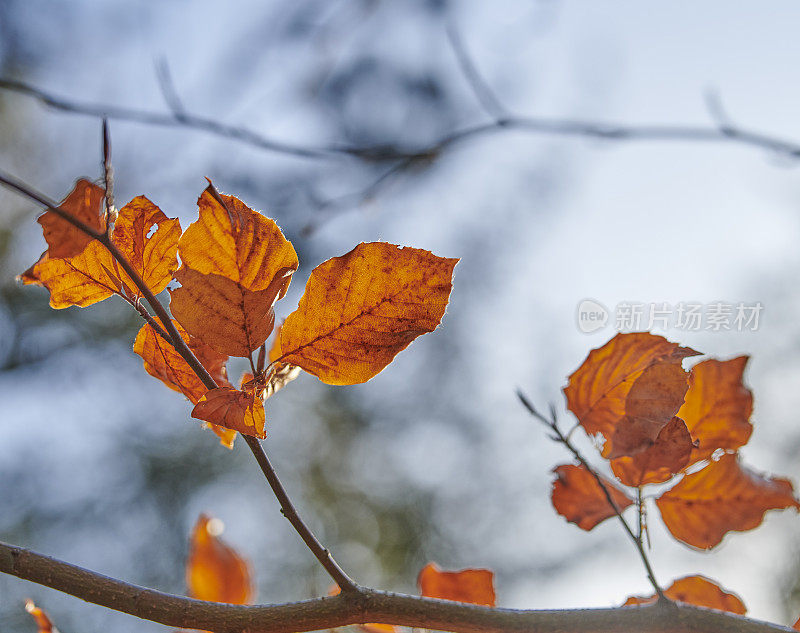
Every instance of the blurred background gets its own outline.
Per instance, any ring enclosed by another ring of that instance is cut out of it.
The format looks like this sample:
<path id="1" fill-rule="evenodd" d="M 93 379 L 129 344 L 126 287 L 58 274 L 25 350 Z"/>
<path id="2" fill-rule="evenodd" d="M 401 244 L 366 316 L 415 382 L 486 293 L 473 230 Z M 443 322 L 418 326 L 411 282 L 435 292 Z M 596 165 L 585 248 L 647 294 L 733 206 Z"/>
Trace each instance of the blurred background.
<path id="1" fill-rule="evenodd" d="M 636 125 L 700 126 L 712 130 L 721 122 L 800 141 L 798 4 L 785 1 L 763 6 L 723 3 L 569 3 L 552 0 L 408 0 L 187 2 L 6 0 L 0 4 L 0 74 L 72 101 L 179 116 L 185 112 L 303 148 L 370 147 L 369 155 L 280 151 L 195 129 L 111 119 L 117 204 L 144 193 L 185 227 L 196 218 L 196 200 L 210 176 L 219 189 L 274 217 L 298 250 L 302 266 L 277 316 L 293 311 L 311 267 L 364 241 L 384 240 L 459 258 L 450 306 L 439 330 L 418 340 L 378 377 L 359 387 L 328 387 L 305 375 L 267 402 L 267 450 L 302 514 L 344 567 L 362 584 L 415 594 L 415 575 L 428 560 L 447 568 L 493 568 L 501 606 L 536 608 L 611 606 L 650 589 L 633 548 L 613 521 L 586 534 L 557 515 L 549 504 L 552 467 L 570 460 L 516 401 L 516 387 L 543 409 L 552 401 L 568 426 L 561 389 L 588 352 L 615 334 L 613 313 L 607 326 L 587 335 L 576 326 L 576 306 L 589 297 L 612 309 L 621 302 L 763 304 L 756 331 L 661 328 L 666 337 L 720 358 L 752 354 L 746 378 L 755 393 L 754 436 L 743 452 L 749 466 L 798 479 L 800 380 L 798 161 L 780 153 L 738 142 L 608 139 L 493 127 L 420 160 L 391 159 L 399 153 L 433 146 L 456 131 L 491 123 L 502 113 Z M 241 439 L 230 452 L 189 416 L 189 403 L 146 374 L 131 348 L 139 317 L 116 299 L 86 309 L 50 310 L 46 291 L 14 282 L 44 248 L 35 205 L 2 189 L 0 196 L 0 539 L 119 578 L 172 593 L 183 593 L 188 533 L 202 511 L 224 520 L 226 540 L 253 562 L 261 603 L 295 600 L 325 594 L 331 583 L 284 519 Z M 791 624 L 798 616 L 798 517 L 774 511 L 757 531 L 731 534 L 711 553 L 696 552 L 671 540 L 654 512 L 650 519 L 653 565 L 662 584 L 689 573 L 702 573 L 742 596 L 754 617 Z M 59 200 L 79 177 L 100 178 L 100 121 L 95 117 L 55 110 L 24 94 L 0 89 L 0 167 Z M 11 577 L 0 576 L 0 632 L 25 633 L 36 630 L 22 603 L 28 596 L 49 612 L 62 632 L 147 633 L 168 630 Z M 232 362 L 228 371 L 236 380 L 244 368 Z"/>

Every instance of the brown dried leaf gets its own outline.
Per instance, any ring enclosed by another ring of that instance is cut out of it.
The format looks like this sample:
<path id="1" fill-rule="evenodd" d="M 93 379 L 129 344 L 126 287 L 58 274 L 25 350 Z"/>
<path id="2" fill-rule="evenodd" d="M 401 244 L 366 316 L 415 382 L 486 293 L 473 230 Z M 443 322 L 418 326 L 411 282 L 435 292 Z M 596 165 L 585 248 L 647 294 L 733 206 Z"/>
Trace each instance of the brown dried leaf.
<path id="1" fill-rule="evenodd" d="M 254 391 L 247 392 L 234 389 L 226 386 L 208 391 L 195 406 L 191 414 L 192 417 L 237 431 L 246 435 L 254 436 L 261 439 L 265 438 L 265 414 L 262 398 Z"/>
<path id="2" fill-rule="evenodd" d="M 580 368 L 570 376 L 568 384 L 564 391 L 570 409 L 589 435 L 602 434 L 606 441 L 603 453 L 607 456 L 613 452 L 613 438 L 617 427 L 627 414 L 628 396 L 634 385 L 648 367 L 664 363 L 679 365 L 684 358 L 699 354 L 693 350 L 668 341 L 663 337 L 645 333 L 628 333 L 617 335 L 602 347 L 591 352 Z M 641 426 L 647 427 L 642 435 L 654 440 L 661 427 L 652 430 L 657 424 Z M 646 415 L 647 411 L 646 401 L 636 398 L 631 403 L 636 411 L 640 403 Z M 677 411 L 672 411 L 667 419 L 663 420 L 662 428 Z M 648 378 L 640 388 L 647 386 Z"/>
<path id="3" fill-rule="evenodd" d="M 582 529 L 589 531 L 605 519 L 615 516 L 616 512 L 609 502 L 607 497 L 593 475 L 583 465 L 560 465 L 552 471 L 558 476 L 554 482 L 551 497 L 553 505 L 557 512 Z M 620 512 L 632 504 L 631 499 L 611 482 L 604 479 L 605 486 Z"/>
<path id="4" fill-rule="evenodd" d="M 720 543 L 725 534 L 730 531 L 745 531 L 755 528 L 762 522 L 765 512 L 771 509 L 800 508 L 794 496 L 792 484 L 786 479 L 763 476 L 742 466 L 736 454 L 724 454 L 718 461 L 712 462 L 698 472 L 687 475 L 671 489 L 662 494 L 656 502 L 666 526 L 675 538 L 696 548 L 708 549 Z"/>
<path id="5" fill-rule="evenodd" d="M 623 484 L 635 487 L 648 484 L 665 482 L 685 468 L 689 463 L 690 456 L 694 447 L 693 442 L 685 423 L 679 417 L 673 417 L 671 421 L 660 431 L 655 441 L 646 449 L 632 456 L 621 457 L 611 461 L 612 471 Z"/>
<path id="6" fill-rule="evenodd" d="M 441 258 L 425 250 L 399 247 L 384 243 L 359 244 L 346 255 L 330 259 L 313 270 L 297 310 L 288 316 L 280 332 L 281 361 L 298 366 L 326 383 L 338 385 L 362 383 L 375 376 L 418 336 L 436 329 L 443 315 L 449 298 L 453 269 L 458 260 Z"/>
<path id="7" fill-rule="evenodd" d="M 672 600 L 701 607 L 709 608 L 745 616 L 746 607 L 739 597 L 735 594 L 724 590 L 712 580 L 700 575 L 694 575 L 678 579 L 663 593 Z M 647 597 L 631 597 L 627 599 L 623 606 L 643 605 L 655 602 L 657 598 L 655 594 Z"/>
<path id="8" fill-rule="evenodd" d="M 92 241 L 90 237 L 49 209 L 37 221 L 42 225 L 44 237 L 48 244 L 47 252 L 50 258 L 69 258 L 79 254 Z M 99 232 L 105 231 L 105 218 L 101 211 L 105 194 L 103 189 L 85 179 L 79 179 L 73 189 L 59 205 L 59 208 Z"/>

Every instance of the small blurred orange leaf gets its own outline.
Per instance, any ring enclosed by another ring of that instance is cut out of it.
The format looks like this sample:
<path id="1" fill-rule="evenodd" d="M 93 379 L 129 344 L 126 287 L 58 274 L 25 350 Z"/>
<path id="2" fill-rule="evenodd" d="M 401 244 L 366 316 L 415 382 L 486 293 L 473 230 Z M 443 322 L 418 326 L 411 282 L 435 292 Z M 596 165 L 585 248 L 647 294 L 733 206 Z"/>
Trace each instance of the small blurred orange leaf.
<path id="1" fill-rule="evenodd" d="M 360 244 L 347 254 L 327 260 L 313 270 L 297 310 L 288 316 L 280 331 L 280 361 L 298 366 L 328 384 L 341 385 L 363 383 L 375 376 L 417 337 L 436 328 L 444 313 L 450 295 L 453 270 L 458 260 L 438 257 L 427 251 L 377 242 Z"/>
<path id="2" fill-rule="evenodd" d="M 560 465 L 553 470 L 557 477 L 553 484 L 551 499 L 555 510 L 569 521 L 588 531 L 604 520 L 616 514 L 607 497 L 593 475 L 583 465 Z M 609 481 L 604 481 L 605 486 L 612 498 L 618 510 L 622 511 L 633 503 L 630 498 Z"/>
<path id="3" fill-rule="evenodd" d="M 604 456 L 612 455 L 614 435 L 618 425 L 626 417 L 628 407 L 632 407 L 634 415 L 648 413 L 645 398 L 662 376 L 655 373 L 647 378 L 639 388 L 642 393 L 634 392 L 632 401 L 628 403 L 628 397 L 637 381 L 649 367 L 662 363 L 679 365 L 684 358 L 699 354 L 693 350 L 668 341 L 662 337 L 647 333 L 618 334 L 602 347 L 591 351 L 581 366 L 569 378 L 568 384 L 564 391 L 569 408 L 589 435 L 602 434 L 605 439 Z M 654 440 L 660 430 L 657 424 L 649 424 L 644 435 Z M 674 383 L 674 371 L 667 369 L 666 373 L 670 384 Z M 662 423 L 662 428 L 676 412 L 677 406 Z M 662 398 L 661 414 L 668 408 Z M 671 395 L 667 402 L 673 402 Z M 643 445 L 634 448 L 643 449 Z"/>
<path id="4" fill-rule="evenodd" d="M 707 549 L 718 545 L 728 531 L 745 531 L 755 528 L 762 522 L 765 512 L 771 509 L 800 508 L 794 496 L 792 484 L 786 479 L 763 476 L 744 467 L 739 462 L 738 455 L 729 453 L 695 473 L 687 475 L 673 487 L 662 494 L 656 502 L 666 526 L 675 538 L 696 548 Z"/>
<path id="5" fill-rule="evenodd" d="M 92 241 L 90 237 L 49 209 L 37 221 L 42 225 L 44 237 L 48 244 L 47 252 L 50 258 L 69 258 L 79 254 Z M 105 193 L 103 189 L 85 179 L 78 179 L 73 189 L 59 205 L 59 208 L 99 232 L 105 230 L 105 217 L 101 212 Z"/>
<path id="6" fill-rule="evenodd" d="M 266 437 L 265 432 L 265 415 L 263 402 L 260 396 L 254 392 L 239 391 L 231 387 L 226 386 L 208 391 L 195 406 L 191 413 L 192 417 L 198 419 L 262 439 Z"/>
<path id="7" fill-rule="evenodd" d="M 189 556 L 187 561 L 186 576 L 189 596 L 200 600 L 233 604 L 249 604 L 253 597 L 253 589 L 249 564 L 233 549 L 218 538 L 222 528 L 220 521 L 201 514 L 194 528 L 190 540 Z"/>
<path id="8" fill-rule="evenodd" d="M 691 462 L 707 458 L 717 449 L 735 450 L 747 443 L 752 432 L 752 426 L 749 420 L 752 410 L 752 392 L 743 385 L 742 378 L 748 359 L 746 355 L 726 361 L 711 359 L 699 363 L 693 367 L 689 376 L 689 386 L 684 403 L 678 414 L 686 423 L 693 438 L 699 441 L 699 446 L 692 451 Z"/>
<path id="9" fill-rule="evenodd" d="M 726 591 L 710 579 L 700 575 L 694 575 L 678 579 L 663 593 L 672 600 L 697 606 L 709 608 L 741 615 L 746 614 L 746 606 L 736 594 Z M 627 599 L 623 606 L 630 606 L 648 604 L 656 601 L 656 595 L 646 597 L 631 597 Z"/>
<path id="10" fill-rule="evenodd" d="M 467 569 L 459 571 L 443 571 L 434 563 L 428 563 L 421 571 L 418 577 L 418 584 L 422 596 L 432 598 L 490 606 L 495 606 L 496 599 L 493 582 L 494 574 L 488 569 Z"/>
<path id="11" fill-rule="evenodd" d="M 38 633 L 58 633 L 58 631 L 53 625 L 47 613 L 40 608 L 36 606 L 32 600 L 27 600 L 25 606 L 26 611 L 33 617 L 38 628 Z"/>
<path id="12" fill-rule="evenodd" d="M 673 417 L 671 421 L 661 430 L 652 445 L 631 457 L 622 457 L 611 461 L 612 471 L 623 484 L 635 487 L 648 484 L 665 482 L 688 465 L 694 447 L 691 436 L 684 422 L 678 417 Z"/>

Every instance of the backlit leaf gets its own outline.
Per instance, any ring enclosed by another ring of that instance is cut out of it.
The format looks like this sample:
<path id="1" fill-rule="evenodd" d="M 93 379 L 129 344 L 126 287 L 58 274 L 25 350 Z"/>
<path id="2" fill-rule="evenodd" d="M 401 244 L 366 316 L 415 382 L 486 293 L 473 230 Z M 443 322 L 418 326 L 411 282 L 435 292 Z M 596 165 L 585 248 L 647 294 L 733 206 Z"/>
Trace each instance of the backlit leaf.
<path id="1" fill-rule="evenodd" d="M 33 617 L 38 628 L 38 633 L 58 633 L 58 629 L 54 627 L 47 613 L 35 605 L 33 601 L 27 599 L 25 606 L 26 611 Z"/>
<path id="2" fill-rule="evenodd" d="M 689 378 L 689 386 L 684 403 L 678 414 L 686 423 L 693 438 L 699 441 L 699 446 L 693 450 L 691 461 L 695 462 L 709 457 L 717 449 L 735 450 L 747 443 L 752 432 L 752 426 L 749 421 L 752 410 L 752 392 L 743 385 L 742 377 L 749 357 L 742 356 L 726 361 L 711 359 L 699 363 L 692 368 Z"/>
<path id="3" fill-rule="evenodd" d="M 90 241 L 79 254 L 69 258 L 53 258 L 46 251 L 36 263 L 18 278 L 24 283 L 45 286 L 50 291 L 50 307 L 57 309 L 61 309 L 73 306 L 85 307 L 101 301 L 120 291 L 122 286 L 116 270 L 116 265 L 109 251 L 99 241 Z"/>
<path id="4" fill-rule="evenodd" d="M 179 248 L 182 265 L 203 274 L 212 274 L 225 277 L 252 291 L 266 290 L 280 271 L 287 269 L 293 271 L 298 267 L 297 255 L 291 243 L 286 239 L 274 221 L 251 209 L 234 196 L 220 195 L 225 207 L 216 198 L 210 185 L 198 198 L 199 218 L 187 228 L 180 240 Z M 279 297 L 285 295 L 285 287 Z"/>
<path id="5" fill-rule="evenodd" d="M 181 283 L 181 287 L 171 291 L 170 307 L 173 314 L 186 330 L 219 352 L 231 356 L 246 357 L 266 340 L 272 332 L 274 321 L 273 305 L 281 286 L 254 291 L 242 287 L 236 282 L 222 276 L 201 274 L 192 269 L 183 267 L 175 273 L 175 279 Z"/>
<path id="6" fill-rule="evenodd" d="M 171 389 L 181 392 L 195 405 L 208 390 L 208 389 L 183 358 L 175 350 L 172 345 L 160 336 L 148 323 L 139 330 L 132 350 L 143 358 L 146 372 L 160 380 Z M 219 385 L 229 386 L 225 364 L 229 357 L 215 351 L 197 339 L 188 335 L 178 322 L 172 322 L 197 358 Z M 210 424 L 211 429 L 220 437 L 221 443 L 231 449 L 237 433 L 233 430 Z"/>
<path id="7" fill-rule="evenodd" d="M 254 211 L 232 196 L 221 196 L 209 185 L 198 201 L 200 218 L 188 227 L 178 243 L 182 266 L 174 275 L 181 287 L 171 292 L 171 311 L 187 331 L 220 352 L 228 355 L 245 357 L 262 345 L 272 331 L 274 320 L 273 303 L 285 294 L 292 274 L 299 265 L 294 249 L 273 221 Z"/>
<path id="8" fill-rule="evenodd" d="M 678 579 L 668 588 L 664 592 L 667 597 L 675 601 L 742 615 L 746 614 L 746 606 L 736 594 L 726 591 L 710 579 L 700 575 L 694 575 Z M 643 605 L 655 602 L 657 597 L 653 595 L 648 597 L 631 597 L 627 599 L 623 606 Z"/>
<path id="9" fill-rule="evenodd" d="M 613 517 L 616 513 L 603 490 L 590 472 L 581 465 L 560 465 L 553 470 L 557 477 L 554 482 L 551 497 L 554 508 L 569 521 L 588 531 L 607 518 Z M 604 484 L 618 510 L 622 511 L 633 503 L 629 497 L 609 481 L 604 480 Z"/>
<path id="10" fill-rule="evenodd" d="M 488 569 L 466 569 L 459 571 L 443 571 L 434 563 L 429 563 L 421 571 L 418 577 L 418 583 L 422 596 L 432 598 L 490 606 L 495 606 L 496 599 L 493 582 L 494 574 Z"/>
<path id="11" fill-rule="evenodd" d="M 786 479 L 763 476 L 740 465 L 737 454 L 724 454 L 718 461 L 712 462 L 700 471 L 687 475 L 672 488 L 661 495 L 657 501 L 664 523 L 675 538 L 696 548 L 707 549 L 719 544 L 727 532 L 749 530 L 758 526 L 767 510 L 790 508 L 800 509 L 800 505 L 794 497 L 792 484 Z"/>
<path id="12" fill-rule="evenodd" d="M 195 418 L 249 435 L 263 439 L 265 435 L 265 415 L 263 402 L 259 394 L 253 391 L 248 392 L 238 390 L 226 386 L 208 391 L 195 406 L 190 416 Z"/>
<path id="13" fill-rule="evenodd" d="M 679 365 L 684 358 L 699 354 L 693 350 L 668 341 L 663 337 L 645 333 L 618 334 L 602 347 L 591 352 L 581 366 L 569 378 L 568 384 L 564 391 L 569 408 L 589 435 L 601 434 L 605 438 L 604 455 L 620 456 L 613 453 L 613 440 L 617 427 L 626 416 L 628 407 L 633 406 L 633 415 L 648 414 L 646 398 L 651 395 L 660 403 L 659 409 L 665 416 L 666 402 L 673 401 L 670 393 L 665 401 L 651 388 L 658 378 L 669 378 L 675 375 L 672 369 L 665 370 L 666 377 L 655 373 L 646 377 L 644 383 L 640 387 L 642 394 L 634 393 L 634 399 L 628 404 L 628 397 L 634 385 L 648 368 L 660 364 Z M 654 440 L 660 430 L 657 424 L 643 424 L 642 420 L 625 423 L 638 434 L 638 439 L 631 443 L 640 450 L 645 446 L 640 443 L 642 436 Z M 676 412 L 677 408 L 660 425 L 666 424 Z M 674 389 L 674 380 L 667 380 L 668 384 Z"/>
<path id="14" fill-rule="evenodd" d="M 205 515 L 201 515 L 193 530 L 190 540 L 189 556 L 187 561 L 186 576 L 189 596 L 201 600 L 234 604 L 249 604 L 253 597 L 253 590 L 249 565 L 236 551 L 217 537 L 222 530 L 221 522 Z"/>
<path id="15" fill-rule="evenodd" d="M 683 420 L 674 416 L 671 421 L 660 431 L 655 441 L 646 449 L 630 457 L 622 457 L 611 461 L 612 470 L 622 483 L 629 486 L 637 487 L 646 484 L 665 482 L 678 473 L 689 464 L 690 456 L 694 447 L 691 436 Z"/>
<path id="16" fill-rule="evenodd" d="M 114 226 L 112 240 L 154 294 L 161 292 L 171 280 L 174 272 L 177 268 L 177 250 L 181 229 L 178 219 L 170 219 L 154 204 L 144 196 L 138 196 L 120 210 Z M 120 270 L 120 276 L 132 295 L 140 294 L 128 277 Z M 157 226 L 156 230 L 148 237 L 152 229 Z"/>
<path id="17" fill-rule="evenodd" d="M 418 336 L 435 329 L 443 316 L 450 294 L 453 269 L 458 260 L 438 257 L 425 250 L 399 247 L 384 243 L 370 243 L 359 245 L 344 256 L 330 259 L 313 270 L 297 310 L 288 316 L 280 331 L 281 361 L 295 365 L 316 376 L 325 383 L 338 385 L 362 383 L 375 376 Z"/>
<path id="18" fill-rule="evenodd" d="M 48 244 L 47 252 L 50 258 L 68 258 L 77 255 L 92 241 L 90 237 L 52 211 L 48 210 L 36 220 L 42 225 L 44 237 Z M 101 212 L 105 194 L 103 189 L 85 179 L 79 179 L 73 189 L 59 205 L 59 208 L 99 232 L 105 230 L 105 217 Z"/>

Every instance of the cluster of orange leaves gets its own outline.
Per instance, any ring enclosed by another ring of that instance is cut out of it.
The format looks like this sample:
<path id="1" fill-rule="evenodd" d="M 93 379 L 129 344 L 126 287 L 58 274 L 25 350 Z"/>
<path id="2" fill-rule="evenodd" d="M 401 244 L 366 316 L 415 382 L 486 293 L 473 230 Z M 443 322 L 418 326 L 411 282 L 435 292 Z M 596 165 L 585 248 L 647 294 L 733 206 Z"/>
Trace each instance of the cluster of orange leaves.
<path id="1" fill-rule="evenodd" d="M 424 250 L 379 243 L 360 244 L 345 255 L 327 260 L 312 271 L 299 305 L 278 330 L 269 353 L 265 344 L 275 328 L 274 303 L 284 297 L 299 262 L 295 251 L 274 221 L 255 211 L 233 196 L 220 195 L 210 183 L 198 200 L 199 218 L 182 233 L 178 219 L 168 217 L 146 197 L 139 196 L 118 211 L 110 240 L 155 295 L 174 281 L 181 285 L 170 290 L 170 310 L 179 334 L 218 385 L 210 390 L 175 349 L 156 319 L 140 328 L 133 350 L 143 358 L 145 371 L 187 397 L 194 406 L 192 416 L 209 424 L 227 447 L 232 445 L 236 432 L 265 438 L 264 400 L 304 370 L 331 385 L 361 384 L 377 374 L 417 337 L 438 327 L 448 302 L 456 259 L 440 258 Z M 143 311 L 141 292 L 105 246 L 48 209 L 39 219 L 48 247 L 36 263 L 19 277 L 24 283 L 47 287 L 52 307 L 87 306 L 116 295 Z M 58 207 L 98 232 L 107 231 L 103 189 L 82 178 Z M 249 358 L 255 371 L 243 376 L 238 388 L 228 381 L 226 366 L 229 357 Z"/>
<path id="2" fill-rule="evenodd" d="M 743 356 L 724 361 L 709 358 L 694 365 L 689 372 L 683 368 L 683 360 L 700 353 L 649 333 L 618 334 L 601 348 L 591 351 L 585 361 L 570 377 L 565 392 L 568 407 L 586 433 L 597 440 L 602 457 L 608 460 L 614 480 L 602 478 L 604 491 L 593 474 L 582 465 L 563 465 L 556 467 L 551 500 L 557 512 L 586 531 L 638 502 L 639 497 L 656 496 L 655 502 L 665 526 L 676 539 L 694 548 L 709 549 L 719 544 L 727 532 L 749 530 L 759 525 L 768 509 L 800 508 L 789 480 L 762 475 L 742 465 L 738 451 L 751 437 L 752 392 L 742 383 L 747 357 Z M 679 580 L 665 592 L 668 597 L 743 614 L 744 604 L 701 577 L 695 576 Z M 642 493 L 643 487 L 658 483 L 652 495 Z M 637 604 L 654 598 L 631 599 L 625 604 Z M 610 505 L 607 494 L 612 498 L 616 509 Z"/>

